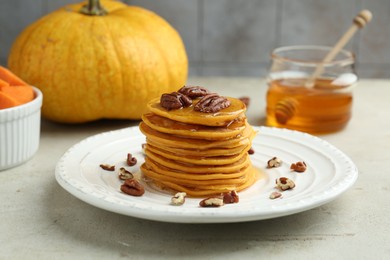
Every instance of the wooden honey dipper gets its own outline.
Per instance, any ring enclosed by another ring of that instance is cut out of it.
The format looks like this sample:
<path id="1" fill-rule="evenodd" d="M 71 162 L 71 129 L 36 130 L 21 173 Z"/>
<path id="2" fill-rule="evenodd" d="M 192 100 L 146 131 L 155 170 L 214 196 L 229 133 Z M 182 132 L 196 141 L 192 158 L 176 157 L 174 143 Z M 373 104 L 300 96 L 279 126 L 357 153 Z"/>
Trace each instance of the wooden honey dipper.
<path id="1" fill-rule="evenodd" d="M 323 73 L 324 64 L 325 64 L 333 60 L 337 55 L 349 41 L 357 31 L 359 29 L 364 28 L 366 24 L 370 22 L 372 18 L 372 13 L 368 10 L 362 10 L 353 20 L 353 24 L 344 34 L 329 52 L 323 60 L 317 67 L 313 74 L 307 79 L 305 86 L 308 87 L 313 87 L 316 79 Z"/>
<path id="2" fill-rule="evenodd" d="M 297 108 L 298 103 L 296 99 L 287 97 L 279 101 L 278 102 L 275 106 L 275 110 L 274 114 L 275 118 L 278 123 L 283 125 L 287 123 L 287 121 L 293 117 L 296 111 L 296 106 Z"/>
<path id="3" fill-rule="evenodd" d="M 323 72 L 324 64 L 325 64 L 333 60 L 337 55 L 349 41 L 357 31 L 359 29 L 363 28 L 366 24 L 370 22 L 372 18 L 372 13 L 368 10 L 362 10 L 353 20 L 353 24 L 344 34 L 329 52 L 320 64 L 319 63 L 314 72 L 308 79 L 305 83 L 305 87 L 311 88 L 315 85 L 315 81 Z M 278 102 L 275 107 L 275 117 L 279 124 L 286 124 L 288 120 L 292 118 L 296 111 L 296 107 L 298 103 L 295 99 L 291 98 L 286 98 Z"/>

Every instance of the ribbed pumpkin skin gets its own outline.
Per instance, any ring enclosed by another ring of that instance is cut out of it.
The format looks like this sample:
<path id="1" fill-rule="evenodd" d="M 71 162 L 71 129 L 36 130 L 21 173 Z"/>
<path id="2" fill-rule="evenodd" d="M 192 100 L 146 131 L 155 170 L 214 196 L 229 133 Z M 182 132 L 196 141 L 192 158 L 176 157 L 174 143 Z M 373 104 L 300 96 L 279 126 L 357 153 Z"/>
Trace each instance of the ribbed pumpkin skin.
<path id="1" fill-rule="evenodd" d="M 126 5 L 121 2 L 102 0 L 101 3 L 110 14 L 103 16 L 90 16 L 78 13 L 84 3 L 67 6 L 43 17 L 25 29 L 13 44 L 8 61 L 9 68 L 28 83 L 42 90 L 44 98 L 42 112 L 43 116 L 53 121 L 69 123 L 81 123 L 104 118 L 117 119 L 138 119 L 146 110 L 147 101 L 164 93 L 174 91 L 184 85 L 187 78 L 188 62 L 183 42 L 177 32 L 164 20 L 155 14 L 142 8 Z"/>

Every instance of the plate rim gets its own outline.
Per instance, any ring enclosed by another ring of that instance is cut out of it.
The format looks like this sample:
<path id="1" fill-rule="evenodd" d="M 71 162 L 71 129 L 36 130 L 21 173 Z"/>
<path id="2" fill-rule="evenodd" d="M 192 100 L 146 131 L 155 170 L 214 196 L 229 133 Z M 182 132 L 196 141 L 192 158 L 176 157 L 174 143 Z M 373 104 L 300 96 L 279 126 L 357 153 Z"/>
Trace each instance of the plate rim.
<path id="1" fill-rule="evenodd" d="M 184 215 L 175 210 L 169 210 L 164 212 L 158 211 L 150 211 L 146 214 L 136 208 L 129 211 L 130 208 L 120 207 L 116 204 L 96 197 L 81 190 L 67 180 L 63 178 L 66 160 L 76 151 L 84 146 L 100 137 L 111 138 L 118 136 L 129 131 L 143 136 L 137 125 L 120 129 L 100 133 L 90 136 L 71 146 L 61 157 L 57 163 L 55 169 L 55 178 L 59 185 L 72 195 L 81 200 L 95 207 L 120 214 L 138 218 L 164 222 L 181 223 L 226 223 L 262 220 L 290 215 L 305 211 L 325 204 L 335 199 L 350 188 L 356 181 L 358 177 L 358 170 L 355 164 L 347 155 L 330 143 L 316 136 L 294 130 L 263 126 L 252 126 L 254 130 L 261 132 L 272 133 L 278 137 L 286 135 L 290 135 L 297 136 L 303 140 L 313 141 L 337 153 L 349 167 L 350 171 L 350 178 L 339 187 L 338 186 L 337 192 L 329 193 L 321 198 L 315 200 L 310 203 L 306 203 L 293 207 L 287 211 L 284 207 L 277 208 L 273 208 L 272 212 L 262 213 L 255 210 L 248 212 L 236 211 L 236 214 L 223 214 L 224 212 L 213 210 L 198 208 L 200 214 L 193 216 Z M 167 204 L 168 209 L 179 208 Z M 111 143 L 111 141 L 105 141 L 106 144 Z M 257 135 L 254 140 L 259 138 Z"/>

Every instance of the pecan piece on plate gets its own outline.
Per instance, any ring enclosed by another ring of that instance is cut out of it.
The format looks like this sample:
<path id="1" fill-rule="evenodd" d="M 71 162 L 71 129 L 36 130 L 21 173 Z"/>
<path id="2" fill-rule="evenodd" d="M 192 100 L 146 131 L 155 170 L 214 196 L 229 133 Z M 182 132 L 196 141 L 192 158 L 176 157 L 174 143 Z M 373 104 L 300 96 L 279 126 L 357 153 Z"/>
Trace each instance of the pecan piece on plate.
<path id="1" fill-rule="evenodd" d="M 282 197 L 282 193 L 278 192 L 279 191 L 275 191 L 271 193 L 269 197 L 270 199 L 274 199 L 281 198 Z"/>
<path id="2" fill-rule="evenodd" d="M 237 203 L 239 202 L 239 198 L 238 193 L 234 190 L 233 190 L 229 192 L 224 194 L 223 197 L 223 202 L 226 204 Z"/>
<path id="3" fill-rule="evenodd" d="M 290 169 L 291 169 L 297 172 L 305 172 L 307 167 L 306 163 L 303 160 L 302 162 L 298 162 L 294 163 L 291 164 Z"/>
<path id="4" fill-rule="evenodd" d="M 277 179 L 276 179 L 275 183 L 277 188 L 282 191 L 293 189 L 295 187 L 295 183 L 290 179 L 286 177 L 281 177 Z"/>
<path id="5" fill-rule="evenodd" d="M 200 201 L 199 205 L 201 206 L 199 207 L 219 207 L 224 205 L 224 202 L 222 198 L 212 197 L 211 198 L 207 198 Z"/>
<path id="6" fill-rule="evenodd" d="M 272 159 L 268 160 L 267 164 L 267 168 L 276 168 L 281 166 L 282 162 L 282 160 L 277 157 L 273 157 Z"/>
<path id="7" fill-rule="evenodd" d="M 103 170 L 110 171 L 115 171 L 115 165 L 105 164 L 100 164 L 100 166 Z"/>
<path id="8" fill-rule="evenodd" d="M 212 93 L 214 94 L 209 94 L 205 96 L 201 99 L 199 101 L 195 106 L 194 109 L 196 111 L 208 113 L 212 113 L 217 112 L 225 108 L 229 107 L 231 103 L 230 102 L 226 97 L 219 96 L 218 94 Z"/>
<path id="9" fill-rule="evenodd" d="M 185 95 L 181 93 L 175 92 L 171 92 L 173 93 L 167 93 L 162 95 L 160 99 L 160 105 L 166 109 L 168 110 L 177 109 L 190 106 L 192 103 L 192 99 Z"/>
<path id="10" fill-rule="evenodd" d="M 134 177 L 132 173 L 127 170 L 123 167 L 121 167 L 119 171 L 118 176 L 120 180 L 132 179 Z"/>
<path id="11" fill-rule="evenodd" d="M 144 188 L 137 180 L 133 179 L 126 179 L 124 183 L 120 188 L 123 193 L 134 196 L 142 196 L 145 192 Z"/>
<path id="12" fill-rule="evenodd" d="M 175 194 L 176 195 L 171 198 L 171 204 L 173 205 L 180 206 L 178 205 L 183 205 L 185 203 L 185 199 L 187 194 L 184 192 L 179 192 Z"/>
<path id="13" fill-rule="evenodd" d="M 199 86 L 183 86 L 178 92 L 183 94 L 187 96 L 192 99 L 199 98 L 197 97 L 202 97 L 210 93 L 207 89 Z"/>
<path id="14" fill-rule="evenodd" d="M 133 157 L 131 153 L 129 153 L 127 154 L 127 158 L 126 162 L 128 166 L 132 166 L 136 165 L 137 161 L 138 160 L 134 157 Z"/>

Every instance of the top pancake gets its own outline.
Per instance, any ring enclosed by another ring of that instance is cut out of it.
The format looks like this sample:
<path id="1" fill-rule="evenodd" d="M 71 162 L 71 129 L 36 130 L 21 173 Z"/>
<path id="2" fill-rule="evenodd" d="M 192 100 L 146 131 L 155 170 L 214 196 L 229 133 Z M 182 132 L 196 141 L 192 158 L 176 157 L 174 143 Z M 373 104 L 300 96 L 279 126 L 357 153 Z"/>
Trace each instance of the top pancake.
<path id="1" fill-rule="evenodd" d="M 185 108 L 168 110 L 164 108 L 160 105 L 160 99 L 156 98 L 150 101 L 147 106 L 150 111 L 151 112 L 158 115 L 178 122 L 196 124 L 210 126 L 226 126 L 234 120 L 240 117 L 245 117 L 244 113 L 246 109 L 245 104 L 241 100 L 229 97 L 227 97 L 231 104 L 230 106 L 215 113 L 207 113 L 195 111 L 194 107 L 200 99 L 200 98 L 193 100 L 193 104 L 190 106 Z"/>

